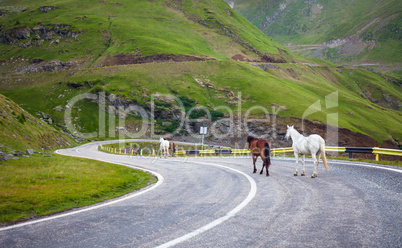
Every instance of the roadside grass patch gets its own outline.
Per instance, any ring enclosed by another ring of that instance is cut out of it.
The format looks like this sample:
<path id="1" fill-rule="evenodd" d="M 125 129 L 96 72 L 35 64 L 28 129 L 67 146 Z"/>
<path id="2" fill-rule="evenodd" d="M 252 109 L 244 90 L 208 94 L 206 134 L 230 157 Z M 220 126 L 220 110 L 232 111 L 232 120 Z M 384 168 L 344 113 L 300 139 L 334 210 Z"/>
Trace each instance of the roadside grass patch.
<path id="1" fill-rule="evenodd" d="M 156 178 L 150 174 L 142 171 L 132 169 L 124 166 L 111 164 L 87 159 L 77 158 L 73 158 L 55 154 L 50 157 L 45 157 L 42 155 L 37 155 L 17 160 L 9 160 L 6 162 L 0 162 L 0 223 L 6 223 L 26 220 L 62 211 L 68 209 L 90 205 L 108 199 L 123 195 L 156 182 Z"/>

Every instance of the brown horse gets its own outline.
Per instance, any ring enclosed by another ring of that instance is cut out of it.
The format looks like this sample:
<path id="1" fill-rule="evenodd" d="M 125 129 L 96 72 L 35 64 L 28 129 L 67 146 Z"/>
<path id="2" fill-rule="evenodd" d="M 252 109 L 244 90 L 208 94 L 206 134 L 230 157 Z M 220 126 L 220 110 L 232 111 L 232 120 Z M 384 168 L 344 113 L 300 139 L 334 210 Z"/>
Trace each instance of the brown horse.
<path id="1" fill-rule="evenodd" d="M 172 141 L 170 141 L 169 144 L 169 148 L 167 149 L 172 150 L 172 157 L 174 157 L 174 155 L 175 151 L 176 151 L 174 142 Z"/>
<path id="2" fill-rule="evenodd" d="M 271 147 L 269 142 L 267 140 L 263 139 L 259 139 L 252 136 L 247 136 L 247 141 L 253 160 L 254 169 L 253 173 L 256 173 L 257 169 L 255 164 L 258 157 L 260 155 L 263 162 L 263 164 L 262 169 L 260 173 L 261 174 L 263 173 L 264 167 L 265 165 L 266 171 L 266 176 L 269 176 L 269 171 L 268 171 L 270 164 L 271 166 L 270 155 L 270 151 Z"/>

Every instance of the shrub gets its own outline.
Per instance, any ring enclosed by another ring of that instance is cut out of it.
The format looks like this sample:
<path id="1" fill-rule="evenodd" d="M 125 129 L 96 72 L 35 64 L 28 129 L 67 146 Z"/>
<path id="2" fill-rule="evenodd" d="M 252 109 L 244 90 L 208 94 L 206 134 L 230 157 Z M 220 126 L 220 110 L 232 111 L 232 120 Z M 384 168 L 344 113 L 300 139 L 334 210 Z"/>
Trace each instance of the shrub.
<path id="1" fill-rule="evenodd" d="M 192 111 L 191 112 L 190 116 L 189 114 L 190 119 L 196 119 L 200 117 L 202 117 L 206 115 L 206 111 L 203 109 L 195 109 Z"/>
<path id="2" fill-rule="evenodd" d="M 20 123 L 23 124 L 26 122 L 26 117 L 22 112 L 17 118 Z"/>
<path id="3" fill-rule="evenodd" d="M 211 113 L 211 117 L 212 121 L 216 121 L 218 118 L 222 118 L 224 115 L 223 113 L 215 110 L 211 110 L 210 113 Z"/>

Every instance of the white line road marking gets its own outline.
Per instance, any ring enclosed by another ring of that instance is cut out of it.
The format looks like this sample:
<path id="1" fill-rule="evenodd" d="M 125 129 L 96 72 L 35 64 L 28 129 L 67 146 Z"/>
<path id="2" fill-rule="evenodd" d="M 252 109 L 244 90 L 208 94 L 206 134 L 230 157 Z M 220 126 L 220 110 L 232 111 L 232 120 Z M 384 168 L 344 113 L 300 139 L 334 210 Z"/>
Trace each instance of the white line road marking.
<path id="1" fill-rule="evenodd" d="M 402 170 L 391 168 L 378 166 L 367 164 L 353 163 L 337 162 L 337 164 L 352 165 L 360 166 L 364 167 L 368 167 L 380 169 L 389 170 L 395 172 L 402 173 Z"/>
<path id="2" fill-rule="evenodd" d="M 381 169 L 387 170 L 395 172 L 402 173 L 402 170 L 400 169 L 391 168 L 387 167 L 378 166 L 374 164 L 368 164 L 352 162 L 353 161 L 348 161 L 336 160 L 336 164 L 348 165 L 352 165 L 372 168 Z M 295 161 L 295 159 L 293 158 L 289 158 L 285 157 L 283 158 L 274 158 L 272 159 L 287 160 L 291 160 Z M 308 160 L 307 158 L 306 161 Z M 309 160 L 311 160 L 310 158 Z"/>
<path id="3" fill-rule="evenodd" d="M 234 216 L 241 210 L 255 197 L 257 190 L 256 182 L 251 177 L 244 173 L 238 170 L 225 166 L 217 164 L 198 162 L 193 162 L 195 163 L 215 166 L 231 170 L 242 175 L 246 177 L 250 184 L 250 190 L 248 195 L 244 201 L 242 202 L 235 208 L 229 212 L 224 216 L 213 221 L 189 233 L 159 246 L 156 248 L 167 248 L 173 246 L 177 244 L 185 241 L 219 225 L 220 224 Z"/>

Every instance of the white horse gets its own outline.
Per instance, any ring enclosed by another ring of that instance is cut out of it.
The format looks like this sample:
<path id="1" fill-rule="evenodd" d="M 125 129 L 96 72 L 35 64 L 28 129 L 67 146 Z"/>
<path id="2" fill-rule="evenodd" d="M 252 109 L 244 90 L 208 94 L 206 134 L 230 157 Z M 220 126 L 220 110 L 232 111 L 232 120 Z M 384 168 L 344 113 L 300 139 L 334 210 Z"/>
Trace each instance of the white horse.
<path id="1" fill-rule="evenodd" d="M 314 172 L 311 177 L 314 178 L 318 176 L 318 171 L 317 173 L 320 155 L 322 155 L 323 164 L 328 172 L 328 167 L 325 154 L 325 143 L 324 139 L 320 136 L 316 134 L 311 135 L 306 137 L 301 134 L 296 130 L 295 130 L 293 126 L 287 126 L 287 132 L 285 136 L 286 140 L 287 139 L 291 138 L 293 143 L 292 142 L 292 147 L 294 151 L 294 154 L 296 158 L 296 170 L 294 176 L 298 176 L 298 159 L 300 153 L 302 156 L 302 172 L 301 176 L 305 176 L 305 155 L 311 154 L 312 158 L 313 158 L 315 167 Z"/>
<path id="2" fill-rule="evenodd" d="M 160 153 L 161 158 L 164 153 L 164 155 L 165 159 L 167 154 L 168 157 L 169 155 L 169 142 L 168 140 L 164 140 L 161 136 L 159 141 L 160 145 L 160 149 L 159 147 Z"/>

